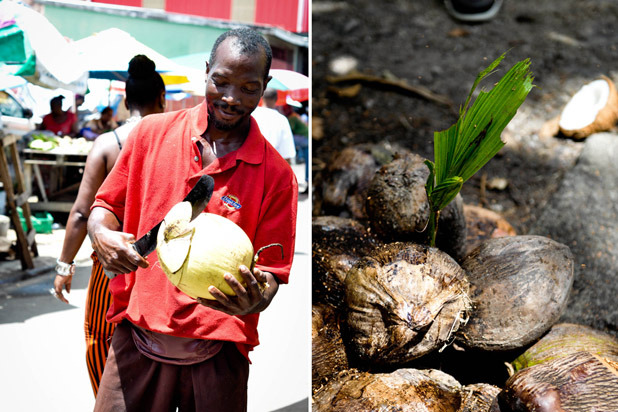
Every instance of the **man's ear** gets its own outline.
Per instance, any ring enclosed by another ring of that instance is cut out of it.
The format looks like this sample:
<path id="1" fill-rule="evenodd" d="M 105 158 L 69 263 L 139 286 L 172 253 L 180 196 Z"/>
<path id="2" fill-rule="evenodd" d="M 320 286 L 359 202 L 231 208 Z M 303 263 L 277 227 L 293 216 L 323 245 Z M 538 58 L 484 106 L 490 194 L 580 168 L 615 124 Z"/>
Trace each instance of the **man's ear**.
<path id="1" fill-rule="evenodd" d="M 210 65 L 208 61 L 206 61 L 206 76 L 208 76 L 210 69 Z"/>
<path id="2" fill-rule="evenodd" d="M 268 82 L 269 83 L 272 78 L 272 76 L 267 76 L 265 79 L 264 85 L 263 88 L 262 95 L 263 97 L 265 90 L 266 92 L 267 86 Z"/>

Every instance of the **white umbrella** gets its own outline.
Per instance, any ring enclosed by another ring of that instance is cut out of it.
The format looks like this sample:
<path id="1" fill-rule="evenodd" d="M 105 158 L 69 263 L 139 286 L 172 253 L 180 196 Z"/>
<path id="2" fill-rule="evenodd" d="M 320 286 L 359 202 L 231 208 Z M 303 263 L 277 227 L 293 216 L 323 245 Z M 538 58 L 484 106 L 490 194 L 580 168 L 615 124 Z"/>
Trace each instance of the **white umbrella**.
<path id="1" fill-rule="evenodd" d="M 268 87 L 275 89 L 278 91 L 277 105 L 289 104 L 296 105 L 294 102 L 298 102 L 307 101 L 309 97 L 309 93 L 310 79 L 306 76 L 300 73 L 289 70 L 281 69 L 271 69 L 269 73 L 272 78 L 268 84 Z"/>
<path id="2" fill-rule="evenodd" d="M 137 40 L 128 33 L 117 28 L 110 28 L 74 42 L 73 47 L 82 60 L 89 73 L 91 78 L 126 81 L 128 74 L 128 66 L 131 59 L 136 55 L 141 54 L 145 55 L 155 63 L 157 72 L 160 72 L 166 84 L 175 84 L 188 82 L 187 75 L 188 69 L 176 63 Z"/>

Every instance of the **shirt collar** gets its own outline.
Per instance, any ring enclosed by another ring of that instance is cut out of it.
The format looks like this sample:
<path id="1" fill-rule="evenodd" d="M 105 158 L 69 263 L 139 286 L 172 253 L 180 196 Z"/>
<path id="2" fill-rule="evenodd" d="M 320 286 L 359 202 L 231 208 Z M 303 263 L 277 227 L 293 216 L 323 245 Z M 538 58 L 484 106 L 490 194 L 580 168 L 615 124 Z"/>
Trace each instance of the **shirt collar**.
<path id="1" fill-rule="evenodd" d="M 242 146 L 236 151 L 225 156 L 220 160 L 231 158 L 239 160 L 252 164 L 259 164 L 264 160 L 265 146 L 265 140 L 260 131 L 255 119 L 251 116 L 251 124 L 248 136 Z M 201 136 L 206 130 L 208 126 L 208 119 L 206 99 L 202 103 L 190 109 L 191 111 L 191 119 L 192 135 Z"/>

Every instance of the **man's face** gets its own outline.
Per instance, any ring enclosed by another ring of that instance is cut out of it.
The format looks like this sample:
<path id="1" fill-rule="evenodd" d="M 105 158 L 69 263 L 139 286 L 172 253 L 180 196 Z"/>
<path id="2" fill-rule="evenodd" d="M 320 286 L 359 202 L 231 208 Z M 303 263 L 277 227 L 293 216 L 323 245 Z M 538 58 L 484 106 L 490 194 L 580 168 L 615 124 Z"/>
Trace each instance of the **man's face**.
<path id="1" fill-rule="evenodd" d="M 241 125 L 246 125 L 250 120 L 250 115 L 259 103 L 267 82 L 264 77 L 265 56 L 263 50 L 251 55 L 242 55 L 234 43 L 235 38 L 228 38 L 219 45 L 216 54 L 216 58 L 212 65 L 207 66 L 206 98 L 210 123 L 220 130 L 232 130 Z"/>

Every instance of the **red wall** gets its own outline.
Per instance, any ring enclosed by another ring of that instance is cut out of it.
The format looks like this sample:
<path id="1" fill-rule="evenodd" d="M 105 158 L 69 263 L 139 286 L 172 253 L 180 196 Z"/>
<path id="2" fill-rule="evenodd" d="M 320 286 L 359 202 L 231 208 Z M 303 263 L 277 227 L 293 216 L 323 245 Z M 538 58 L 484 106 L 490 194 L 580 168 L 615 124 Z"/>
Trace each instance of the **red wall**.
<path id="1" fill-rule="evenodd" d="M 169 12 L 179 13 L 219 19 L 230 19 L 231 13 L 231 0 L 201 1 L 189 0 L 175 0 L 166 2 L 165 10 Z"/>
<path id="2" fill-rule="evenodd" d="M 255 0 L 255 23 L 260 24 L 265 24 L 279 27 L 289 31 L 296 32 L 297 30 L 297 17 L 299 2 L 299 0 L 292 1 L 290 0 Z"/>
<path id="3" fill-rule="evenodd" d="M 308 32 L 308 26 L 309 0 L 253 0 L 255 3 L 255 10 L 254 23 L 275 26 L 293 32 Z M 214 1 L 200 0 L 167 0 L 165 3 L 165 10 L 169 12 L 200 16 L 210 18 L 228 20 L 231 18 L 232 5 L 232 0 L 218 0 Z M 142 0 L 92 0 L 93 2 L 100 3 L 138 7 L 142 7 Z M 299 7 L 302 7 L 301 12 L 302 14 L 301 27 L 297 27 Z"/>

